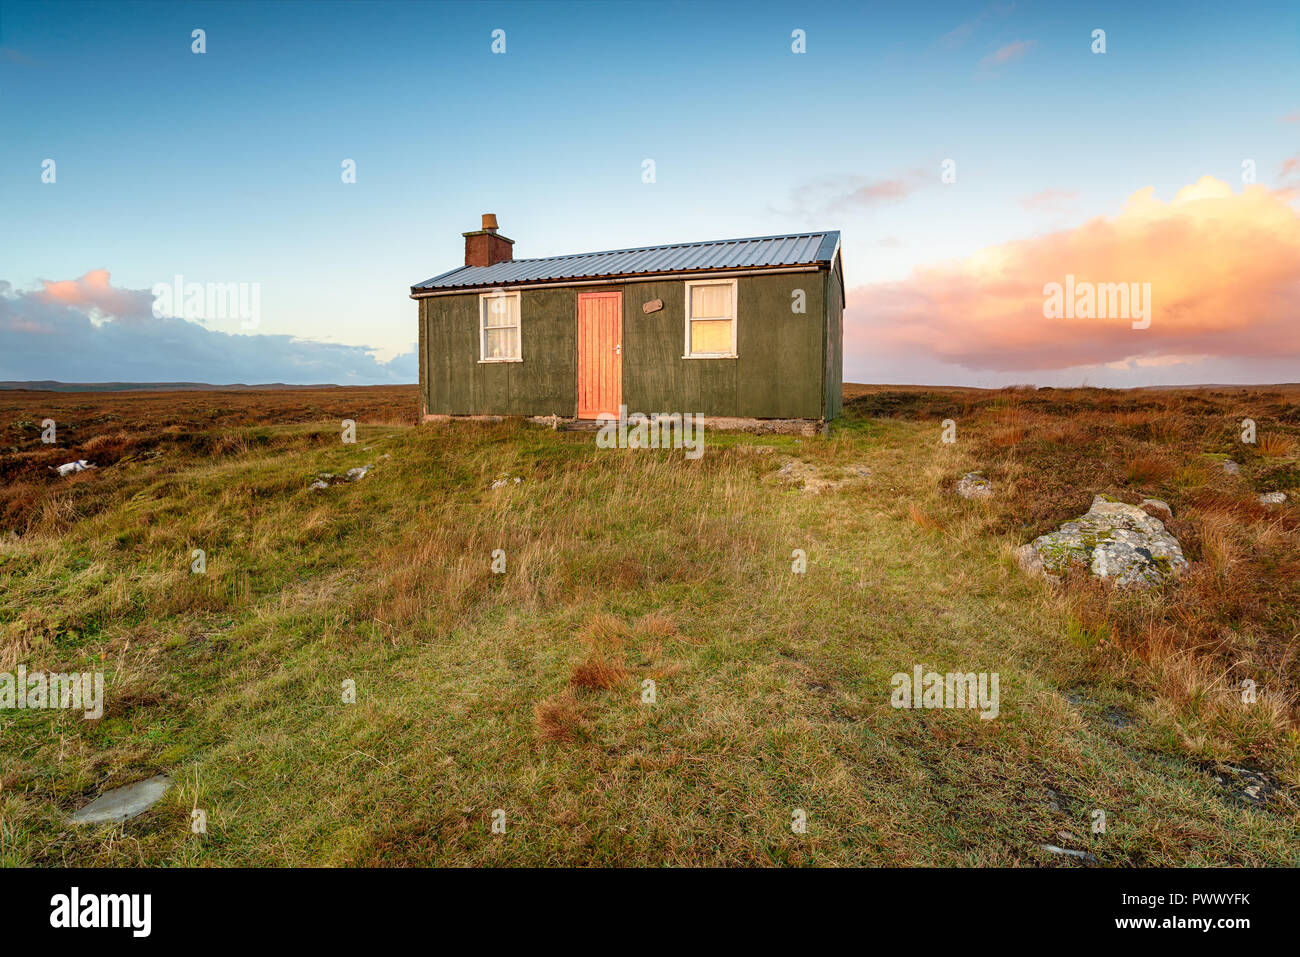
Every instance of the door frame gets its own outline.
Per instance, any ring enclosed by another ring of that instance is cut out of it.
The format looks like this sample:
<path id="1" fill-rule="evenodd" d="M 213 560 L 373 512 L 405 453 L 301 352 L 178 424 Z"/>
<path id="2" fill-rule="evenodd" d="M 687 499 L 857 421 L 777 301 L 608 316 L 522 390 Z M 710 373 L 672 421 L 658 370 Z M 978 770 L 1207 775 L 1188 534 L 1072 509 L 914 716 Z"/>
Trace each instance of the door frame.
<path id="1" fill-rule="evenodd" d="M 617 298 L 616 315 L 617 319 L 616 336 L 618 380 L 618 392 L 616 408 L 623 403 L 623 356 L 621 350 L 623 335 L 623 289 L 619 288 L 581 291 L 577 292 L 575 311 L 575 418 L 581 417 L 581 385 L 583 371 L 581 357 L 581 312 L 583 299 Z"/>

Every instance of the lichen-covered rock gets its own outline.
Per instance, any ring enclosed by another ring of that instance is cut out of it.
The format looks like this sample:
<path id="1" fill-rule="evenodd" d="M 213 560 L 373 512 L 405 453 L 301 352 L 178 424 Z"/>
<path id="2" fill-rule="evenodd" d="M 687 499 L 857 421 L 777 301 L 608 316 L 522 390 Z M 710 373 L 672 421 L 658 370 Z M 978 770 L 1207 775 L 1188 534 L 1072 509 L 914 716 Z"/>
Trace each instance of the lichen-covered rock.
<path id="1" fill-rule="evenodd" d="M 1231 459 L 1225 459 L 1222 463 L 1222 467 L 1225 473 L 1232 475 L 1238 475 L 1240 472 L 1240 465 Z"/>
<path id="2" fill-rule="evenodd" d="M 976 498 L 987 498 L 993 496 L 993 485 L 981 472 L 969 472 L 959 480 L 956 487 L 956 491 L 959 496 L 969 499 Z"/>
<path id="3" fill-rule="evenodd" d="M 1017 559 L 1023 569 L 1058 579 L 1073 565 L 1085 567 L 1095 576 L 1123 585 L 1158 585 L 1189 567 L 1177 539 L 1166 531 L 1161 520 L 1140 508 L 1097 495 L 1087 514 L 1017 549 Z"/>
<path id="4" fill-rule="evenodd" d="M 1286 492 L 1277 491 L 1263 493 L 1259 495 L 1259 503 L 1266 505 L 1277 505 L 1285 503 L 1286 499 Z"/>

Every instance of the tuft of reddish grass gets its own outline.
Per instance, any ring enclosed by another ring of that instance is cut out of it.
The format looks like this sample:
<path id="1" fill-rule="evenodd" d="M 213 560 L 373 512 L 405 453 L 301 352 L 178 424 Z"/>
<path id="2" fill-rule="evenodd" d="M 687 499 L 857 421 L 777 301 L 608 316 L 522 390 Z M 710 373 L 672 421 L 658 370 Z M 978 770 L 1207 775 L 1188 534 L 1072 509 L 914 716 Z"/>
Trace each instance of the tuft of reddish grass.
<path id="1" fill-rule="evenodd" d="M 601 613 L 590 618 L 578 636 L 596 652 L 621 650 L 624 643 L 625 626 L 622 621 L 613 615 L 606 613 Z"/>
<path id="2" fill-rule="evenodd" d="M 661 611 L 652 611 L 639 618 L 633 627 L 634 633 L 639 637 L 667 638 L 679 636 L 679 630 L 673 617 L 668 613 Z"/>
<path id="3" fill-rule="evenodd" d="M 628 670 L 619 662 L 612 660 L 597 652 L 593 652 L 588 658 L 574 669 L 569 682 L 576 687 L 592 690 L 608 690 L 626 681 L 629 676 Z"/>
<path id="4" fill-rule="evenodd" d="M 1259 452 L 1267 456 L 1278 457 L 1292 456 L 1296 448 L 1296 442 L 1291 437 L 1279 432 L 1268 432 L 1258 436 L 1257 447 Z"/>
<path id="5" fill-rule="evenodd" d="M 586 726 L 581 707 L 570 690 L 543 700 L 537 703 L 534 709 L 535 725 L 539 736 L 542 740 L 569 743 L 575 742 L 586 733 Z"/>
<path id="6" fill-rule="evenodd" d="M 991 442 L 998 447 L 1012 447 L 1018 445 L 1025 439 L 1027 429 L 1018 425 L 1012 425 L 999 430 L 992 435 Z"/>
<path id="7" fill-rule="evenodd" d="M 1125 475 L 1129 482 L 1141 485 L 1153 485 L 1162 484 L 1170 479 L 1174 473 L 1174 465 L 1165 455 L 1148 451 L 1131 456 L 1127 459 L 1124 466 Z"/>
<path id="8" fill-rule="evenodd" d="M 1160 443 L 1169 444 L 1175 443 L 1182 439 L 1186 431 L 1186 423 L 1176 414 L 1169 414 L 1155 418 L 1150 421 L 1148 432 L 1152 440 Z"/>
<path id="9" fill-rule="evenodd" d="M 1042 439 L 1048 443 L 1069 446 L 1074 446 L 1085 442 L 1089 436 L 1087 427 L 1072 419 L 1065 420 L 1055 423 L 1043 430 L 1040 434 Z"/>
<path id="10" fill-rule="evenodd" d="M 942 531 L 945 526 L 937 519 L 922 509 L 916 503 L 909 503 L 908 508 L 908 513 L 911 518 L 919 527 L 928 531 Z"/>

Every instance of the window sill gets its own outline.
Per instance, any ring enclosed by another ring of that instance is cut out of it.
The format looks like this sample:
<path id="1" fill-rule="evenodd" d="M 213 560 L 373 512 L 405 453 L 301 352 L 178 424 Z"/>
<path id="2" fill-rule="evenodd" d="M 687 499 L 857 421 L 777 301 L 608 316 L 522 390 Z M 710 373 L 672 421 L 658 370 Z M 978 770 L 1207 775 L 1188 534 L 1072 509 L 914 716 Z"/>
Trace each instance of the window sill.
<path id="1" fill-rule="evenodd" d="M 491 358 L 489 359 L 482 359 L 478 360 L 478 364 L 516 363 L 521 363 L 523 358 Z"/>
<path id="2" fill-rule="evenodd" d="M 717 359 L 734 359 L 738 358 L 738 354 L 732 353 L 727 354 L 712 354 L 690 355 L 683 355 L 682 359 L 694 359 L 698 360 Z"/>

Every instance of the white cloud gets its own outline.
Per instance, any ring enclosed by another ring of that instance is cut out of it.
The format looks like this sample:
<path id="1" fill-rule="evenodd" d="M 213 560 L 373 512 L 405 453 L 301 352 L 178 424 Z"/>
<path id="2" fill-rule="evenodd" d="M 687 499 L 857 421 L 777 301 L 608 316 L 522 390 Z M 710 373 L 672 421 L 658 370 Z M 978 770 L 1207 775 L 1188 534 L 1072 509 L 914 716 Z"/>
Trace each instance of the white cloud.
<path id="1" fill-rule="evenodd" d="M 371 347 L 315 342 L 286 335 L 239 335 L 215 331 L 185 319 L 153 316 L 151 291 L 113 288 L 107 271 L 95 270 L 78 279 L 44 283 L 40 290 L 15 291 L 10 283 L 0 280 L 0 380 L 27 380 L 161 382 L 330 384 L 355 385 L 415 382 L 419 376 L 415 349 L 382 363 Z"/>

